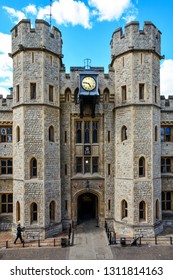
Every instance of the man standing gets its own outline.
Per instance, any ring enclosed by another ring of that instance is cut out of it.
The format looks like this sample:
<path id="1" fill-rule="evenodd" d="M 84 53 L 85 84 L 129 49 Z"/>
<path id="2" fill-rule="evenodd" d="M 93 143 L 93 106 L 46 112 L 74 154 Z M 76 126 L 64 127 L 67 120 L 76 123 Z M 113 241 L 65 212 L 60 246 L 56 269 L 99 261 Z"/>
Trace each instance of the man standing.
<path id="1" fill-rule="evenodd" d="M 16 244 L 17 239 L 20 238 L 22 244 L 23 242 L 24 244 L 24 240 L 22 238 L 22 234 L 21 234 L 23 230 L 23 229 L 20 224 L 20 222 L 19 220 L 17 227 L 16 240 L 15 238 L 14 244 Z"/>

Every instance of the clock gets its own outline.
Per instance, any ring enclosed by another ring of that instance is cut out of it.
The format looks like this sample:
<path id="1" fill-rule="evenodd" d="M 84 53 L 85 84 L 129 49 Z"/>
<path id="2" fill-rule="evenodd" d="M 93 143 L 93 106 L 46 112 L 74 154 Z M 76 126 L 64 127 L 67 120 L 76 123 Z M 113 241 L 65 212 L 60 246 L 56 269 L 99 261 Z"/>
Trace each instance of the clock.
<path id="1" fill-rule="evenodd" d="M 96 85 L 96 81 L 93 77 L 89 76 L 85 76 L 82 80 L 81 84 L 83 89 L 87 91 L 93 91 L 91 90 L 95 89 Z"/>

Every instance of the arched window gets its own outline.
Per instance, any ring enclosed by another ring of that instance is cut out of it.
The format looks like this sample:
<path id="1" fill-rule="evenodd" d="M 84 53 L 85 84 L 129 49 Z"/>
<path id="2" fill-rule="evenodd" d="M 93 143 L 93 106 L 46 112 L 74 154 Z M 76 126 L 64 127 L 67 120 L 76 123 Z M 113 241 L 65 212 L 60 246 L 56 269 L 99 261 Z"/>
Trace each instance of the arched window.
<path id="1" fill-rule="evenodd" d="M 19 220 L 20 222 L 20 204 L 18 200 L 16 203 L 16 220 L 17 224 Z"/>
<path id="2" fill-rule="evenodd" d="M 32 158 L 30 162 L 30 176 L 31 178 L 36 177 L 37 177 L 37 160 L 34 158 Z"/>
<path id="3" fill-rule="evenodd" d="M 36 223 L 38 219 L 37 204 L 34 202 L 33 202 L 30 207 L 31 219 L 31 223 L 35 223 L 34 222 Z"/>
<path id="4" fill-rule="evenodd" d="M 55 219 L 55 201 L 51 201 L 50 205 L 49 206 L 49 213 L 50 221 L 54 221 Z"/>
<path id="5" fill-rule="evenodd" d="M 78 121 L 76 123 L 76 143 L 82 143 L 82 122 Z"/>
<path id="6" fill-rule="evenodd" d="M 143 201 L 142 200 L 139 204 L 139 220 L 141 221 L 142 220 L 146 220 L 146 203 Z"/>
<path id="7" fill-rule="evenodd" d="M 51 126 L 49 128 L 49 140 L 50 142 L 54 142 L 54 128 L 55 127 Z"/>
<path id="8" fill-rule="evenodd" d="M 121 130 L 121 141 L 127 140 L 128 134 L 127 127 L 125 126 L 123 126 Z"/>
<path id="9" fill-rule="evenodd" d="M 156 220 L 160 219 L 159 218 L 159 200 L 157 198 L 156 203 L 156 209 L 155 207 L 156 211 Z"/>
<path id="10" fill-rule="evenodd" d="M 154 136 L 155 141 L 158 141 L 158 128 L 159 127 L 155 126 L 155 138 Z"/>
<path id="11" fill-rule="evenodd" d="M 92 122 L 92 143 L 98 143 L 98 122 Z"/>
<path id="12" fill-rule="evenodd" d="M 79 92 L 79 88 L 76 88 L 74 92 L 74 100 L 75 104 L 78 104 L 79 102 L 79 94 L 78 96 Z"/>
<path id="13" fill-rule="evenodd" d="M 145 158 L 143 157 L 142 156 L 139 160 L 139 177 L 145 177 Z"/>
<path id="14" fill-rule="evenodd" d="M 104 99 L 105 102 L 109 102 L 109 95 L 110 95 L 108 87 L 107 89 L 106 87 L 103 93 Z"/>
<path id="15" fill-rule="evenodd" d="M 122 216 L 121 214 L 122 218 L 122 219 L 127 217 L 128 215 L 128 205 L 126 200 L 122 200 L 121 205 L 121 210 Z"/>
<path id="16" fill-rule="evenodd" d="M 18 125 L 16 128 L 16 142 L 19 142 L 20 140 L 20 127 Z"/>
<path id="17" fill-rule="evenodd" d="M 68 102 L 70 101 L 71 93 L 71 91 L 68 87 L 65 91 L 65 101 Z"/>

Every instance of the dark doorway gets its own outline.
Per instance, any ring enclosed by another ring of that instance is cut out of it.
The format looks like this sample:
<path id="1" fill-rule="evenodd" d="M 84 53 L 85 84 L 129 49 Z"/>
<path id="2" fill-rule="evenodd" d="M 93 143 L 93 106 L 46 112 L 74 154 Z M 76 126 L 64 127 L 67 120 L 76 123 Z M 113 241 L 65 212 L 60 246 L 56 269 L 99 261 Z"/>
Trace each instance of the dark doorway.
<path id="1" fill-rule="evenodd" d="M 91 193 L 84 193 L 78 197 L 78 216 L 78 223 L 82 223 L 80 222 L 84 221 L 96 218 L 96 217 L 98 213 L 98 201 L 97 196 Z"/>

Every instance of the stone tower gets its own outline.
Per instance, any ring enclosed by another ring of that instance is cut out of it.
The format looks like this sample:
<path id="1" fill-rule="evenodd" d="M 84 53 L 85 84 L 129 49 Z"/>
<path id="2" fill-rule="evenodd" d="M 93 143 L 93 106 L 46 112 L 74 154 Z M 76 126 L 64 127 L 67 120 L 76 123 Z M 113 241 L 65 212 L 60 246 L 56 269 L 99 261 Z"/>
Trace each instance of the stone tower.
<path id="1" fill-rule="evenodd" d="M 11 30 L 12 34 L 13 81 L 14 96 L 13 107 L 13 153 L 14 171 L 13 175 L 14 182 L 13 186 L 14 204 L 13 222 L 16 223 L 19 219 L 24 227 L 25 226 L 27 237 L 46 237 L 61 231 L 62 227 L 61 222 L 61 203 L 60 160 L 60 121 L 59 74 L 61 65 L 62 53 L 62 41 L 60 31 L 54 27 L 50 30 L 49 24 L 42 20 L 36 20 L 35 25 L 35 29 L 32 29 L 29 20 L 23 20 Z"/>
<path id="2" fill-rule="evenodd" d="M 121 28 L 116 30 L 112 36 L 111 47 L 112 60 L 111 65 L 115 72 L 115 176 L 115 208 L 114 212 L 115 222 L 115 231 L 125 235 L 133 235 L 137 233 L 148 235 L 154 235 L 162 231 L 161 216 L 161 188 L 160 157 L 161 151 L 159 135 L 160 127 L 160 61 L 161 57 L 160 53 L 161 33 L 151 22 L 144 22 L 144 30 L 139 30 L 139 22 L 131 22 L 125 26 L 124 35 Z"/>

